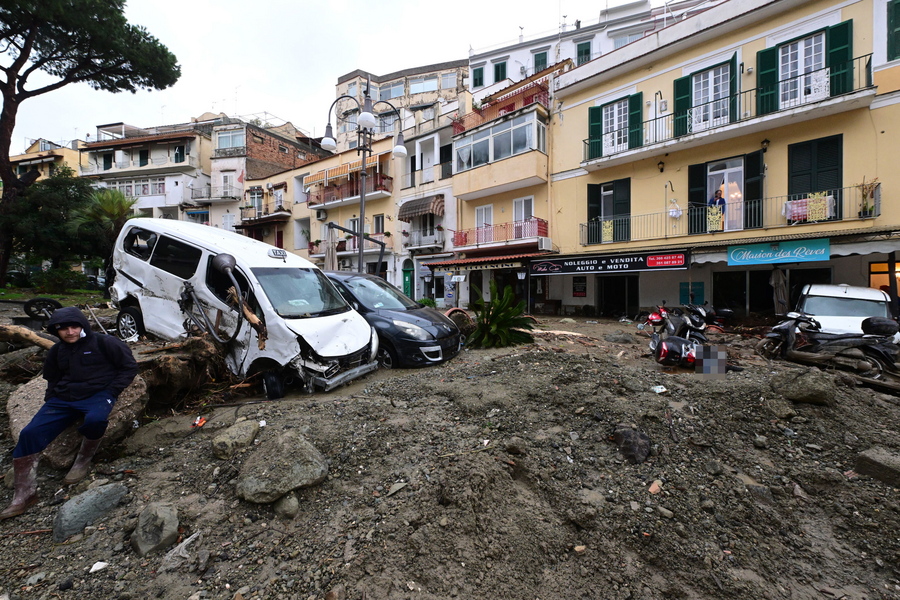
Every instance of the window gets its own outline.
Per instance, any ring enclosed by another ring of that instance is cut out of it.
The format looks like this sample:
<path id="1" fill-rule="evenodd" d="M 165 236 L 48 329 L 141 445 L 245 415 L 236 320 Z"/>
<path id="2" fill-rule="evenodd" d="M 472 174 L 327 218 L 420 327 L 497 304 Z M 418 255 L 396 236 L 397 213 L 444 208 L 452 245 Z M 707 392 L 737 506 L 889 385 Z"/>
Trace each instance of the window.
<path id="1" fill-rule="evenodd" d="M 738 118 L 737 99 L 738 95 L 737 68 L 737 53 L 728 61 L 674 80 L 674 136 L 682 136 L 690 133 L 728 124 Z"/>
<path id="2" fill-rule="evenodd" d="M 289 154 L 289 149 L 285 146 L 279 145 L 278 148 L 279 152 L 285 154 Z"/>
<path id="3" fill-rule="evenodd" d="M 112 168 L 113 160 L 113 153 L 102 154 L 103 170 L 109 170 Z"/>
<path id="4" fill-rule="evenodd" d="M 483 129 L 456 141 L 454 145 L 456 158 L 455 165 L 457 173 L 517 154 L 533 150 L 545 151 L 545 124 L 532 112 L 496 124 L 489 128 Z"/>
<path id="5" fill-rule="evenodd" d="M 484 67 L 476 67 L 472 69 L 472 88 L 484 87 Z"/>
<path id="6" fill-rule="evenodd" d="M 837 220 L 842 218 L 842 135 L 838 135 L 806 142 L 788 145 L 788 191 L 790 204 L 786 203 L 784 214 L 789 222 Z M 813 193 L 821 196 L 813 200 L 818 206 L 810 206 L 810 197 Z"/>
<path id="7" fill-rule="evenodd" d="M 248 205 L 254 208 L 258 211 L 262 211 L 263 205 L 263 189 L 260 187 L 254 187 L 249 189 L 248 194 Z"/>
<path id="8" fill-rule="evenodd" d="M 355 110 L 344 114 L 339 127 L 339 132 L 344 133 L 357 130 L 357 125 L 358 111 Z"/>
<path id="9" fill-rule="evenodd" d="M 585 41 L 577 44 L 576 49 L 576 64 L 579 66 L 588 62 L 591 60 L 591 41 Z"/>
<path id="10" fill-rule="evenodd" d="M 507 78 L 507 65 L 505 61 L 501 62 L 493 64 L 494 72 L 494 81 L 495 83 L 503 81 Z"/>
<path id="11" fill-rule="evenodd" d="M 174 147 L 173 159 L 175 163 L 180 163 L 185 161 L 185 146 L 179 145 Z"/>
<path id="12" fill-rule="evenodd" d="M 182 279 L 190 279 L 195 273 L 202 255 L 202 250 L 166 236 L 160 236 L 150 260 L 151 265 L 174 275 Z"/>
<path id="13" fill-rule="evenodd" d="M 599 184 L 588 184 L 588 205 L 587 244 L 593 244 L 626 241 L 630 239 L 630 178 Z"/>
<path id="14" fill-rule="evenodd" d="M 397 113 L 393 112 L 378 115 L 378 123 L 379 121 L 378 129 L 379 133 L 388 133 L 394 131 L 396 125 L 399 120 Z"/>
<path id="15" fill-rule="evenodd" d="M 441 89 L 448 90 L 452 90 L 456 89 L 457 85 L 457 75 L 454 71 L 454 73 L 445 73 L 441 75 Z"/>
<path id="16" fill-rule="evenodd" d="M 157 240 L 157 235 L 147 230 L 135 227 L 130 230 L 123 241 L 123 248 L 126 252 L 143 260 L 149 259 Z"/>
<path id="17" fill-rule="evenodd" d="M 438 81 L 436 75 L 431 75 L 422 77 L 412 78 L 409 81 L 409 94 L 428 92 L 437 90 Z"/>
<path id="18" fill-rule="evenodd" d="M 887 57 L 888 61 L 900 58 L 900 0 L 890 0 L 887 4 Z"/>
<path id="19" fill-rule="evenodd" d="M 373 217 L 373 233 L 379 234 L 384 232 L 384 214 L 378 214 Z"/>
<path id="20" fill-rule="evenodd" d="M 848 20 L 833 26 L 758 52 L 757 57 L 757 114 L 763 114 L 811 102 L 815 102 L 852 91 L 854 87 L 854 69 L 852 49 L 852 21 Z"/>
<path id="21" fill-rule="evenodd" d="M 536 73 L 541 71 L 547 67 L 548 61 L 548 55 L 546 51 L 534 53 L 534 72 Z"/>
<path id="22" fill-rule="evenodd" d="M 403 79 L 380 86 L 379 100 L 389 100 L 393 98 L 399 97 L 404 95 L 404 84 Z"/>
<path id="23" fill-rule="evenodd" d="M 353 97 L 357 97 L 357 82 L 353 82 L 349 83 L 347 88 L 346 95 Z"/>
<path id="24" fill-rule="evenodd" d="M 220 131 L 217 135 L 217 148 L 222 149 L 243 147 L 245 144 L 245 135 L 244 130 L 230 130 L 228 131 Z"/>
<path id="25" fill-rule="evenodd" d="M 149 162 L 149 150 L 143 149 L 145 150 L 139 150 L 139 166 L 146 166 Z"/>
<path id="26" fill-rule="evenodd" d="M 614 48 L 617 49 L 642 38 L 644 34 L 640 32 L 614 38 Z"/>
<path id="27" fill-rule="evenodd" d="M 642 92 L 605 104 L 589 108 L 589 135 L 587 151 L 587 159 L 589 160 L 618 153 L 631 148 L 640 147 L 643 143 L 643 112 Z"/>
<path id="28" fill-rule="evenodd" d="M 476 243 L 483 243 L 493 241 L 493 232 L 492 205 L 476 206 Z"/>
<path id="29" fill-rule="evenodd" d="M 513 200 L 513 215 L 514 237 L 517 239 L 536 236 L 537 232 L 535 225 L 532 221 L 533 217 L 533 197 L 527 197 Z"/>
<path id="30" fill-rule="evenodd" d="M 707 163 L 688 165 L 688 225 L 690 234 L 700 234 L 719 231 L 734 231 L 763 227 L 763 200 L 762 195 L 764 171 L 763 151 L 759 150 L 745 155 L 715 160 Z M 722 192 L 722 201 L 717 201 L 716 192 Z"/>

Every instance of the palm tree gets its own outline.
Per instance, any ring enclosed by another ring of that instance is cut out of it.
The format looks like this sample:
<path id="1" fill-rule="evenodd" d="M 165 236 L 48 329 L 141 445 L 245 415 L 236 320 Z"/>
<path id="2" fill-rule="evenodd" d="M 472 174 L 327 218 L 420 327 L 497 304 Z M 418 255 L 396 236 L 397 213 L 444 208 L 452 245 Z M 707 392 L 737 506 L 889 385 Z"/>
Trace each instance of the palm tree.
<path id="1" fill-rule="evenodd" d="M 72 220 L 72 225 L 78 233 L 93 234 L 99 242 L 98 254 L 104 258 L 104 270 L 107 275 L 107 287 L 112 283 L 110 275 L 113 249 L 116 240 L 126 221 L 135 216 L 133 209 L 136 199 L 127 197 L 120 190 L 109 188 L 101 188 L 94 191 L 90 202 L 83 208 L 77 211 Z"/>

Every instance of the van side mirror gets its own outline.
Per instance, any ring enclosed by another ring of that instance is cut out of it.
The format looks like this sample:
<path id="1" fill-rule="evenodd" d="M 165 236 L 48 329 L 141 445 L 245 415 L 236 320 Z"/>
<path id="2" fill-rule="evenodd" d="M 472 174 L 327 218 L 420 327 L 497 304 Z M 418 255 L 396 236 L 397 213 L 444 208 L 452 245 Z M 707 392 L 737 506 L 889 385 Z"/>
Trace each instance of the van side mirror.
<path id="1" fill-rule="evenodd" d="M 218 271 L 224 274 L 227 274 L 233 271 L 236 265 L 236 261 L 233 255 L 225 253 L 221 253 L 212 258 L 212 266 Z"/>

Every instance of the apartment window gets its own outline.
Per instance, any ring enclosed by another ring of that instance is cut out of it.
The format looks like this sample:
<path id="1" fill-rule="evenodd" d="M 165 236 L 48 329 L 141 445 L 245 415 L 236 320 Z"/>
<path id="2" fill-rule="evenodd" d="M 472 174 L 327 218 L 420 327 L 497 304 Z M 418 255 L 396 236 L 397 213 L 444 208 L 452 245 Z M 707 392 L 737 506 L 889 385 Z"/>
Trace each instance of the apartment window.
<path id="1" fill-rule="evenodd" d="M 688 166 L 688 218 L 689 234 L 703 234 L 715 231 L 734 231 L 763 227 L 763 202 L 764 155 L 762 149 L 751 153 Z M 721 191 L 725 200 L 725 207 L 711 201 L 717 191 Z"/>
<path id="2" fill-rule="evenodd" d="M 280 145 L 278 147 L 279 152 L 285 154 L 289 154 L 289 150 L 286 146 Z"/>
<path id="3" fill-rule="evenodd" d="M 591 60 L 591 41 L 585 41 L 577 44 L 576 49 L 576 64 L 579 66 L 588 62 Z"/>
<path id="4" fill-rule="evenodd" d="M 533 237 L 537 235 L 537 231 L 532 222 L 534 216 L 533 211 L 533 196 L 524 198 L 514 199 L 513 204 L 513 216 L 514 238 L 519 239 L 527 237 Z"/>
<path id="5" fill-rule="evenodd" d="M 484 67 L 476 67 L 472 69 L 472 88 L 484 87 Z"/>
<path id="6" fill-rule="evenodd" d="M 150 195 L 156 195 L 165 194 L 165 178 L 155 178 L 150 180 Z"/>
<path id="7" fill-rule="evenodd" d="M 393 98 L 399 97 L 404 95 L 404 84 L 403 79 L 380 86 L 379 100 L 389 100 Z"/>
<path id="8" fill-rule="evenodd" d="M 428 92 L 437 90 L 438 80 L 436 75 L 413 78 L 409 79 L 409 94 Z"/>
<path id="9" fill-rule="evenodd" d="M 483 129 L 454 142 L 456 172 L 460 172 L 517 154 L 533 150 L 545 151 L 545 124 L 532 112 L 496 124 L 489 128 Z"/>
<path id="10" fill-rule="evenodd" d="M 181 145 L 177 145 L 179 146 L 175 146 L 173 156 L 174 162 L 180 163 L 185 161 L 185 146 Z"/>
<path id="11" fill-rule="evenodd" d="M 675 80 L 674 85 L 674 134 L 679 137 L 690 133 L 724 125 L 738 119 L 737 100 L 738 91 L 737 72 L 737 56 L 735 53 L 729 61 Z"/>
<path id="12" fill-rule="evenodd" d="M 492 216 L 493 212 L 493 205 L 476 206 L 476 243 L 484 243 L 493 241 L 493 220 Z"/>
<path id="13" fill-rule="evenodd" d="M 900 0 L 890 0 L 887 4 L 887 42 L 888 40 L 887 57 L 888 61 L 900 58 Z"/>
<path id="14" fill-rule="evenodd" d="M 810 102 L 815 102 L 852 91 L 854 87 L 854 68 L 852 48 L 852 21 L 850 20 L 761 51 L 757 52 L 757 114 L 764 114 Z"/>
<path id="15" fill-rule="evenodd" d="M 139 166 L 146 166 L 149 162 L 149 150 L 143 149 L 145 150 L 139 150 L 139 158 L 138 160 Z"/>
<path id="16" fill-rule="evenodd" d="M 548 55 L 546 51 L 541 52 L 534 53 L 534 72 L 536 73 L 541 71 L 547 67 L 548 61 Z"/>
<path id="17" fill-rule="evenodd" d="M 643 109 L 642 92 L 602 105 L 589 108 L 589 135 L 587 153 L 588 160 L 614 154 L 632 148 L 640 147 L 643 143 L 643 125 L 642 121 Z"/>
<path id="18" fill-rule="evenodd" d="M 826 192 L 830 195 L 839 195 L 842 187 L 842 134 L 830 137 L 813 140 L 788 146 L 788 195 L 805 195 L 811 193 Z"/>
<path id="19" fill-rule="evenodd" d="M 339 132 L 344 133 L 357 130 L 357 125 L 358 111 L 355 110 L 350 112 L 344 113 L 343 118 L 339 126 Z"/>
<path id="20" fill-rule="evenodd" d="M 600 184 L 588 184 L 587 244 L 593 244 L 626 241 L 630 239 L 630 179 L 627 178 Z"/>
<path id="21" fill-rule="evenodd" d="M 384 214 L 378 214 L 373 217 L 373 233 L 380 234 L 384 232 Z"/>
<path id="22" fill-rule="evenodd" d="M 441 89 L 448 90 L 455 90 L 457 86 L 457 75 L 454 71 L 454 73 L 445 73 L 441 75 Z"/>
<path id="23" fill-rule="evenodd" d="M 507 65 L 505 61 L 501 62 L 493 64 L 494 72 L 494 81 L 495 83 L 503 81 L 507 78 Z"/>
<path id="24" fill-rule="evenodd" d="M 243 147 L 245 144 L 245 135 L 244 130 L 230 130 L 228 131 L 221 131 L 217 133 L 217 148 L 222 149 Z"/>
<path id="25" fill-rule="evenodd" d="M 103 154 L 102 156 L 103 170 L 111 170 L 113 163 L 113 156 L 112 152 L 107 154 Z"/>
<path id="26" fill-rule="evenodd" d="M 346 95 L 350 96 L 355 98 L 357 95 L 357 82 L 353 82 L 349 83 L 347 88 Z"/>
<path id="27" fill-rule="evenodd" d="M 378 115 L 378 119 L 379 123 L 378 130 L 381 133 L 386 133 L 393 132 L 399 119 L 398 113 L 393 112 Z"/>
<path id="28" fill-rule="evenodd" d="M 644 33 L 634 33 L 627 35 L 614 38 L 614 48 L 617 49 L 642 38 Z"/>
<path id="29" fill-rule="evenodd" d="M 263 189 L 260 187 L 254 187 L 249 189 L 248 194 L 248 205 L 254 208 L 258 211 L 262 211 L 263 207 Z"/>

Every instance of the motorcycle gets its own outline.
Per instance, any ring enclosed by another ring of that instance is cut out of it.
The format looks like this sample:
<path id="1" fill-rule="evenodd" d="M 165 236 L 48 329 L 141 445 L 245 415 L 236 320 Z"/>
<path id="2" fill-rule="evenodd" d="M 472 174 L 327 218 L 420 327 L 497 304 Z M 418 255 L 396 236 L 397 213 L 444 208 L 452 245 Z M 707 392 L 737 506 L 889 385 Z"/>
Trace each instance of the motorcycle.
<path id="1" fill-rule="evenodd" d="M 705 301 L 702 306 L 691 303 L 684 306 L 686 310 L 700 319 L 706 324 L 706 331 L 714 333 L 724 333 L 724 327 L 727 319 L 733 317 L 734 311 L 727 308 L 722 308 L 716 309 Z"/>
<path id="2" fill-rule="evenodd" d="M 684 313 L 678 309 L 668 309 L 664 300 L 656 309 L 648 315 L 645 323 L 638 324 L 638 329 L 644 331 L 649 327 L 651 331 L 649 346 L 656 362 L 665 366 L 679 366 L 687 368 L 694 368 L 698 352 L 698 346 L 702 345 L 693 326 L 686 323 Z M 679 333 L 690 333 L 689 337 L 684 337 Z"/>
<path id="3" fill-rule="evenodd" d="M 865 384 L 900 392 L 900 366 L 896 362 L 900 349 L 892 340 L 898 329 L 898 323 L 892 319 L 880 317 L 869 317 L 862 322 L 862 334 L 835 334 L 820 332 L 820 325 L 813 317 L 797 312 L 787 312 L 784 320 L 776 325 L 756 346 L 757 353 L 767 359 L 781 358 L 794 362 L 826 368 L 837 368 L 849 372 Z"/>

